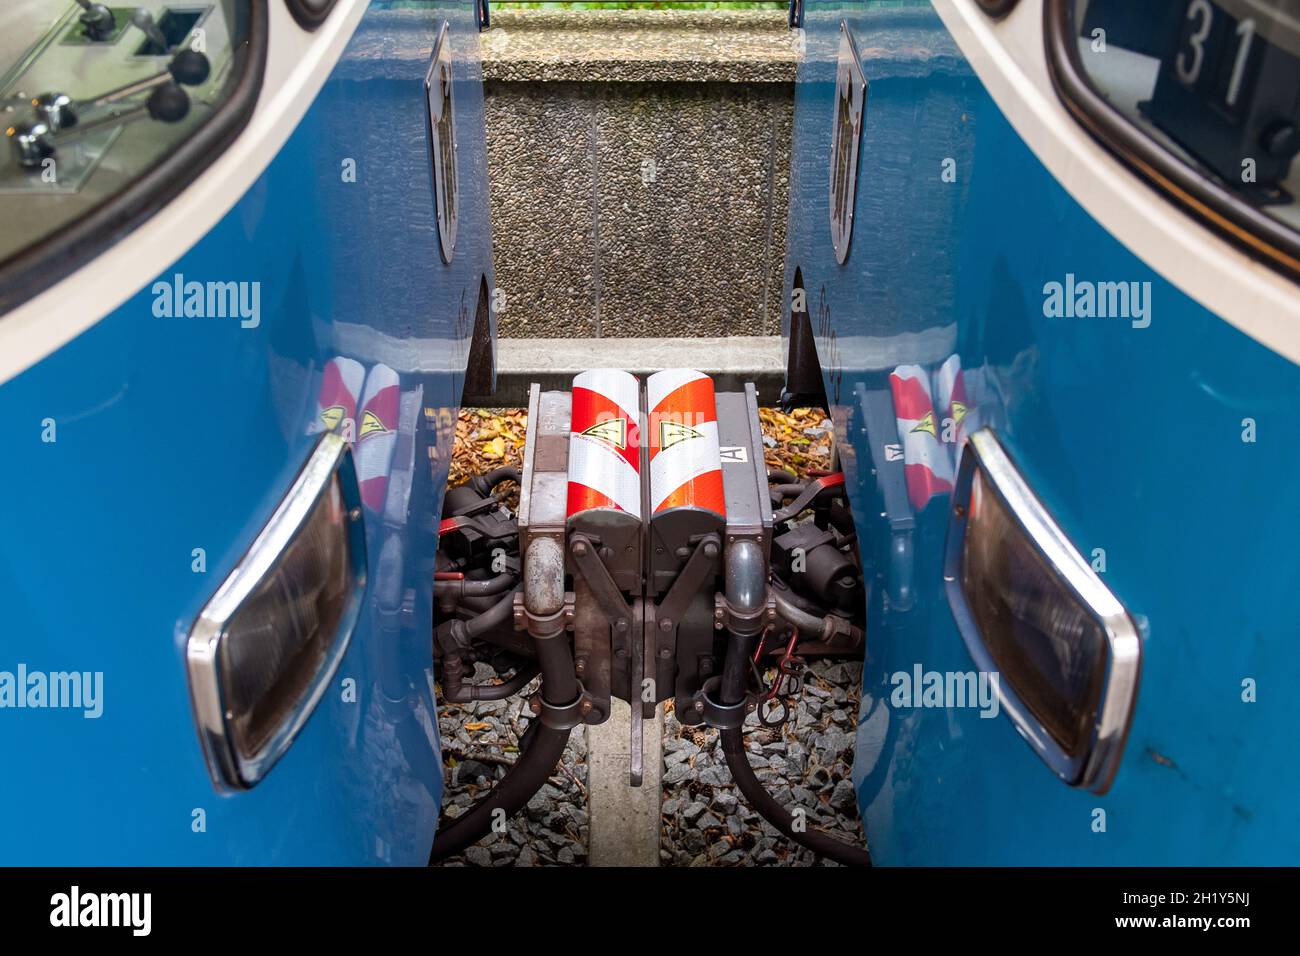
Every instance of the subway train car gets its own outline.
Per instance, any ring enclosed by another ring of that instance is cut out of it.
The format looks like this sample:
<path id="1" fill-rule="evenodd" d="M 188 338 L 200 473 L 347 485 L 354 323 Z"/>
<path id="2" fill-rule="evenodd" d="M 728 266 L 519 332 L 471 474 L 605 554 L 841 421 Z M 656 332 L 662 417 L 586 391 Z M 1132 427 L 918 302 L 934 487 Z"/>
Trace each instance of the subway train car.
<path id="1" fill-rule="evenodd" d="M 1290 424 L 1300 392 L 1300 8 L 1291 0 L 924 0 L 808 3 L 802 7 L 806 49 L 798 74 L 787 266 L 788 402 L 825 400 L 832 413 L 871 593 L 854 777 L 869 846 L 877 864 L 1294 864 L 1300 857 L 1300 825 L 1292 808 L 1300 771 L 1293 729 L 1300 720 L 1300 605 L 1296 605 L 1299 447 Z"/>
<path id="2" fill-rule="evenodd" d="M 494 348 L 481 77 L 475 7 L 469 2 L 368 3 L 363 0 L 135 0 L 131 4 L 19 0 L 0 11 L 0 395 L 5 447 L 0 647 L 0 864 L 412 864 L 427 860 L 440 808 L 441 771 L 429 642 L 436 527 L 467 367 L 490 392 Z"/>

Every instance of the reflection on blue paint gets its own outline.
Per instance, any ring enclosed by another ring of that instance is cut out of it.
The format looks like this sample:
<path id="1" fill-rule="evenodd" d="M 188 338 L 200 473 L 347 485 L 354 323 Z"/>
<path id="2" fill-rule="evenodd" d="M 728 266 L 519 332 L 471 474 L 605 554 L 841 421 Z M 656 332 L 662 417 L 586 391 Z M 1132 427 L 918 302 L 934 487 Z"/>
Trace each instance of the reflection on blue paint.
<path id="1" fill-rule="evenodd" d="M 432 841 L 443 787 L 431 669 L 431 580 L 439 510 L 480 288 L 492 287 L 480 70 L 471 3 L 421 3 L 368 11 L 325 87 L 275 159 L 226 217 L 158 279 L 255 283 L 259 321 L 156 313 L 152 281 L 112 314 L 0 389 L 7 434 L 3 496 L 8 503 L 0 579 L 7 612 L 0 636 L 0 669 L 103 672 L 103 715 L 86 721 L 78 711 L 0 711 L 0 861 L 9 864 L 422 864 Z M 270 516 L 314 445 L 329 364 L 344 358 L 378 386 L 368 409 L 362 391 L 354 420 L 359 461 L 374 446 L 365 518 L 370 580 L 360 620 L 335 682 L 279 765 L 252 791 L 219 798 L 212 788 L 191 715 L 182 646 L 191 621 Z M 449 266 L 439 256 L 425 125 L 423 83 L 436 28 L 450 20 L 455 66 L 460 208 L 456 255 Z M 57 421 L 57 442 L 38 441 L 45 419 Z M 196 548 L 204 555 L 205 572 L 193 571 Z"/>
<path id="2" fill-rule="evenodd" d="M 1300 392 L 1300 370 L 1201 307 L 1103 229 L 1046 170 L 999 111 L 928 3 L 808 3 L 807 52 L 797 87 L 787 286 L 803 280 L 860 535 L 875 571 L 854 775 L 873 857 L 883 864 L 1289 864 L 1300 856 L 1300 826 L 1291 807 L 1300 776 L 1291 730 L 1300 718 L 1297 573 L 1293 536 L 1300 508 L 1287 490 L 1300 456 L 1287 424 Z M 934 374 L 956 355 L 983 423 L 994 425 L 1027 479 L 1083 555 L 1105 554 L 1104 580 L 1144 625 L 1144 665 L 1133 726 L 1116 783 L 1104 797 L 1067 788 L 1043 765 L 1005 719 L 983 720 L 976 709 L 898 708 L 891 703 L 889 675 L 914 668 L 962 672 L 972 667 L 944 598 L 940 571 L 946 521 L 946 493 L 919 502 L 888 500 L 884 445 L 900 441 L 890 428 L 890 373 L 905 365 Z M 857 37 L 868 85 L 851 253 L 843 268 L 835 263 L 826 205 L 836 52 L 841 18 Z M 1052 315 L 1050 282 L 1138 283 L 1129 314 Z M 1243 701 L 1243 681 L 1257 681 L 1257 701 Z M 1257 426 L 1256 441 L 1242 441 L 1247 418 Z"/>

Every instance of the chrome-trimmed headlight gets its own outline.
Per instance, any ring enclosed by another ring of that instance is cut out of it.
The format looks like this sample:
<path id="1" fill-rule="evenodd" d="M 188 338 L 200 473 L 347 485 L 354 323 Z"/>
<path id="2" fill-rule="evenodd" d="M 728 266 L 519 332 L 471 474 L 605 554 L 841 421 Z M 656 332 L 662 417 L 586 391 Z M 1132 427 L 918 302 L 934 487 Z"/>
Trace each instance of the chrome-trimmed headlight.
<path id="1" fill-rule="evenodd" d="M 257 783 L 286 751 L 316 706 L 348 647 L 366 585 L 366 554 L 359 491 L 349 446 L 338 434 L 326 431 L 263 531 L 197 617 L 188 637 L 186 657 L 194 715 L 214 785 L 221 791 L 248 789 Z"/>
<path id="2" fill-rule="evenodd" d="M 1122 755 L 1139 681 L 1142 645 L 1134 619 L 1071 543 L 1026 482 L 990 427 L 975 432 L 966 444 L 952 501 L 944 570 L 948 600 L 964 641 L 979 670 L 999 674 L 996 685 L 1001 705 L 1021 735 L 1056 774 L 1069 785 L 1104 793 L 1110 786 Z"/>

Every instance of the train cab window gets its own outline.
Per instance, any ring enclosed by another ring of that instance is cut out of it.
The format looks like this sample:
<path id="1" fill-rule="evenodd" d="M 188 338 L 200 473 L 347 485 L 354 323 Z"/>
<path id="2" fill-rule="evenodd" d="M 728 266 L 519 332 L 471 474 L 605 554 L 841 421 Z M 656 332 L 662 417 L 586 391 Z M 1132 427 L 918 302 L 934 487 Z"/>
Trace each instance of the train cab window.
<path id="1" fill-rule="evenodd" d="M 122 5 L 81 0 L 7 0 L 0 42 L 0 207 L 0 313 L 8 309 L 82 263 L 180 191 L 241 128 L 255 101 L 265 52 L 265 6 L 248 0 L 140 0 Z"/>
<path id="2" fill-rule="evenodd" d="M 1055 80 L 1066 101 L 1100 139 L 1225 232 L 1291 271 L 1300 269 L 1300 73 L 1300 0 L 1050 0 L 1046 14 Z"/>

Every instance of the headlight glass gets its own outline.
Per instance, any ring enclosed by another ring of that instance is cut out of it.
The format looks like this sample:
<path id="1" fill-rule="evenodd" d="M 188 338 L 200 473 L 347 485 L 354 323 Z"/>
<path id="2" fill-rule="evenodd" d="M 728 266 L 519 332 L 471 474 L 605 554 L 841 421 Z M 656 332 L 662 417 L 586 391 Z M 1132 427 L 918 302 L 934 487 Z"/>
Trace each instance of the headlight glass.
<path id="1" fill-rule="evenodd" d="M 974 472 L 960 581 L 972 614 L 1003 680 L 1011 682 L 1030 711 L 1068 754 L 1077 755 L 1086 743 L 1101 683 L 1106 647 L 1105 632 L 1071 593 L 1063 589 L 1042 555 L 1031 546 L 981 471 Z"/>
<path id="2" fill-rule="evenodd" d="M 1030 488 L 990 428 L 977 431 L 967 443 L 953 500 L 945 569 L 949 602 L 965 643 L 980 670 L 997 673 L 999 699 L 1017 729 L 1044 761 L 1067 783 L 1103 792 L 1110 785 L 1123 748 L 1137 688 L 1141 647 L 1135 621 L 1072 544 Z"/>
<path id="3" fill-rule="evenodd" d="M 253 786 L 283 754 L 309 716 L 346 649 L 365 584 L 365 554 L 359 494 L 347 444 L 332 431 L 323 437 L 290 491 L 250 549 L 200 615 L 191 632 L 187 653 L 195 712 L 214 779 L 221 790 Z"/>
<path id="4" fill-rule="evenodd" d="M 235 747 L 248 758 L 263 748 L 323 665 L 355 583 L 347 549 L 349 519 L 337 479 L 333 480 L 304 527 L 269 574 L 231 620 L 221 647 L 221 666 Z"/>

